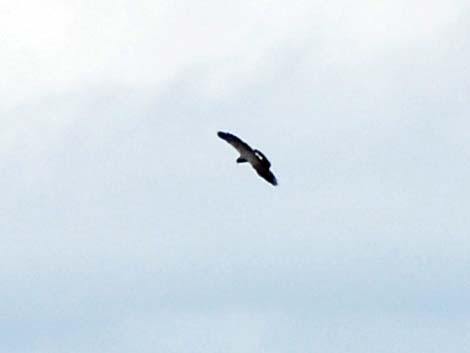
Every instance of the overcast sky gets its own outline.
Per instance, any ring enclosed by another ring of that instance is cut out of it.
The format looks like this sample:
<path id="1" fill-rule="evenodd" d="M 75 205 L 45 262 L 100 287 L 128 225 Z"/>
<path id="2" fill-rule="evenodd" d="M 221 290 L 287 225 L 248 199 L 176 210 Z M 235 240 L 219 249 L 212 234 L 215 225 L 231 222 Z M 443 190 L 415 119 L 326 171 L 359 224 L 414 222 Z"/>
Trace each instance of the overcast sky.
<path id="1" fill-rule="evenodd" d="M 327 353 L 464 353 L 470 346 L 470 8 L 467 0 L 256 1 L 62 0 L 5 0 L 0 7 L 0 163 L 0 353 L 194 353 L 316 352 Z M 231 131 L 268 155 L 280 184 L 276 189 L 259 178 L 249 166 L 236 164 L 237 153 L 215 135 L 218 130 Z"/>

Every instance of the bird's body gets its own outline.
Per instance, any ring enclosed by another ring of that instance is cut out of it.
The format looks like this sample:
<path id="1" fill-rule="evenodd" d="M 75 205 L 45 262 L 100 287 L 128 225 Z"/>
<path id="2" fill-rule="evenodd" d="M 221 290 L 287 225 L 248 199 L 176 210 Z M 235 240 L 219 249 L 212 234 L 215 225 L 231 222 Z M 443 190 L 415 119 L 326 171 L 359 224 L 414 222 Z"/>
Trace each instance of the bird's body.
<path id="1" fill-rule="evenodd" d="M 268 159 L 264 155 L 263 153 L 255 149 L 253 149 L 246 143 L 236 136 L 232 134 L 218 131 L 217 135 L 224 140 L 234 147 L 240 154 L 240 156 L 237 160 L 237 163 L 242 163 L 249 162 L 256 171 L 258 175 L 273 185 L 277 185 L 277 180 L 273 173 L 269 170 L 271 165 Z"/>

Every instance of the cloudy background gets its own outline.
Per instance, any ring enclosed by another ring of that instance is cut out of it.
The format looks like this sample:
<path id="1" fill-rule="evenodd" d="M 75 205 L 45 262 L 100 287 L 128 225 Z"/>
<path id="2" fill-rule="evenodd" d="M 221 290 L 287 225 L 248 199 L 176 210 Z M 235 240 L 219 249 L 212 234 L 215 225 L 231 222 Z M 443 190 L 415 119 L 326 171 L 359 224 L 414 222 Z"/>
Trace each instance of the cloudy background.
<path id="1" fill-rule="evenodd" d="M 295 352 L 348 353 L 466 352 L 470 344 L 470 4 L 466 0 L 356 1 L 152 1 L 22 0 L 3 2 L 0 7 L 0 314 L 0 353 L 200 352 L 209 353 Z M 235 165 L 236 152 L 216 137 L 216 130 L 232 131 L 269 155 L 281 185 L 275 189 L 257 177 L 249 167 Z"/>

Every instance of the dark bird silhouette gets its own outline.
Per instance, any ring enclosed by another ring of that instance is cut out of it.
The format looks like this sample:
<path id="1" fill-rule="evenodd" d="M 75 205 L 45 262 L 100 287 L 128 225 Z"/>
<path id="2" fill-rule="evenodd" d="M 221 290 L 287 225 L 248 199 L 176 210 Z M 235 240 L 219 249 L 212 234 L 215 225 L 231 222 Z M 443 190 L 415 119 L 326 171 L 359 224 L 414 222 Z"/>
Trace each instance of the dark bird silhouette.
<path id="1" fill-rule="evenodd" d="M 271 164 L 264 154 L 258 150 L 252 148 L 246 143 L 236 136 L 232 134 L 225 132 L 218 131 L 217 136 L 224 140 L 234 147 L 240 154 L 236 161 L 238 163 L 250 163 L 260 177 L 261 177 L 273 185 L 278 185 L 277 180 L 273 173 L 270 170 Z"/>

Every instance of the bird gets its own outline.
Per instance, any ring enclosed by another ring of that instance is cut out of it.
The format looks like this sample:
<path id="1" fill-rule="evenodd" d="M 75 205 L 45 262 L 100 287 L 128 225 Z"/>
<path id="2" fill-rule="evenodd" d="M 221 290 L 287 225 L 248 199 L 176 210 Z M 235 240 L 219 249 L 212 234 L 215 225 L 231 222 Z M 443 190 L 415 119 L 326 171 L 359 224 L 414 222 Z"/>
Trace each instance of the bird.
<path id="1" fill-rule="evenodd" d="M 256 149 L 252 149 L 248 144 L 236 136 L 228 132 L 217 131 L 218 137 L 224 140 L 235 148 L 240 154 L 236 161 L 238 163 L 250 163 L 255 170 L 258 175 L 274 186 L 278 185 L 278 182 L 275 176 L 270 170 L 271 164 L 264 154 L 260 151 Z"/>

